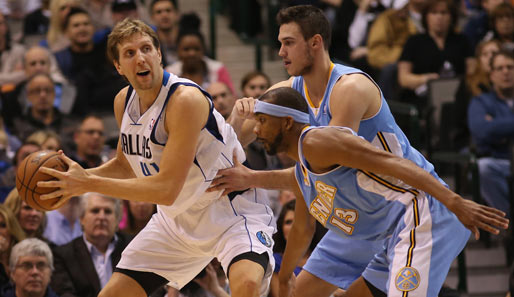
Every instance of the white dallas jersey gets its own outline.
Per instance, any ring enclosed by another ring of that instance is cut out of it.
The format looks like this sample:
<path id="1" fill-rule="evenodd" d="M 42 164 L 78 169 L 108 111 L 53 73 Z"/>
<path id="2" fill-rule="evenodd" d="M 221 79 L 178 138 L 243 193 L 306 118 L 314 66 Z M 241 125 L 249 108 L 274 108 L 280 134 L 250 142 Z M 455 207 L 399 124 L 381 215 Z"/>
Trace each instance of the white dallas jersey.
<path id="1" fill-rule="evenodd" d="M 207 206 L 214 200 L 220 197 L 222 191 L 209 193 L 205 192 L 218 170 L 232 167 L 234 149 L 237 153 L 237 159 L 242 162 L 245 160 L 245 154 L 231 126 L 227 124 L 222 116 L 214 109 L 210 96 L 195 83 L 164 71 L 162 87 L 155 101 L 144 114 L 140 113 L 139 97 L 130 85 L 127 95 L 124 114 L 122 119 L 120 135 L 122 150 L 137 177 L 148 176 L 158 174 L 162 153 L 169 136 L 164 129 L 165 117 L 165 108 L 175 90 L 181 85 L 196 87 L 204 93 L 211 106 L 208 120 L 206 125 L 202 130 L 199 137 L 194 161 L 190 168 L 184 185 L 175 202 L 170 206 L 158 205 L 159 211 L 163 211 L 169 219 L 187 210 L 201 209 Z"/>

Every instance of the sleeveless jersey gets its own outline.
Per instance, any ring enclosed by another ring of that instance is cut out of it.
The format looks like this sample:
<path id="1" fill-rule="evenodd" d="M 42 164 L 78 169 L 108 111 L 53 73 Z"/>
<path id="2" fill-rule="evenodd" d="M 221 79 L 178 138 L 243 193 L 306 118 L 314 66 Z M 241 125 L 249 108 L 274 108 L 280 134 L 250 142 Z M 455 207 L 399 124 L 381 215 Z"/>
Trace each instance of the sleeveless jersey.
<path id="1" fill-rule="evenodd" d="M 121 124 L 120 135 L 122 150 L 136 176 L 141 177 L 153 175 L 159 172 L 160 162 L 164 147 L 169 137 L 173 137 L 173 131 L 169 136 L 164 128 L 166 106 L 175 90 L 181 85 L 196 87 L 205 95 L 210 104 L 210 112 L 206 126 L 200 132 L 194 161 L 189 170 L 184 186 L 175 201 L 171 206 L 158 205 L 158 210 L 164 212 L 168 218 L 173 218 L 188 209 L 200 209 L 206 207 L 214 200 L 221 196 L 221 191 L 209 193 L 205 192 L 214 177 L 219 169 L 231 167 L 234 150 L 236 150 L 238 158 L 242 163 L 245 159 L 245 154 L 231 126 L 225 123 L 224 119 L 214 108 L 209 95 L 196 84 L 189 80 L 181 78 L 164 71 L 161 89 L 156 99 L 147 111 L 141 114 L 139 108 L 139 97 L 130 85 L 127 94 L 124 113 Z"/>
<path id="2" fill-rule="evenodd" d="M 340 166 L 322 174 L 318 174 L 311 171 L 309 165 L 303 155 L 303 149 L 302 142 L 306 134 L 313 129 L 351 129 L 343 127 L 326 126 L 328 127 L 308 127 L 302 133 L 299 139 L 298 148 L 300 160 L 300 165 L 296 167 L 296 173 L 299 185 L 310 213 L 325 227 L 336 232 L 344 238 L 350 237 L 355 239 L 378 240 L 386 238 L 392 234 L 407 209 L 411 210 L 413 204 L 422 203 L 417 201 L 421 199 L 433 199 L 412 188 L 396 178 L 388 177 L 383 177 L 373 173 L 351 168 Z"/>
<path id="3" fill-rule="evenodd" d="M 430 173 L 444 183 L 435 172 L 433 165 L 426 160 L 415 148 L 411 147 L 409 141 L 401 129 L 396 123 L 387 103 L 380 89 L 377 84 L 377 88 L 380 90 L 381 102 L 381 106 L 377 114 L 369 118 L 360 121 L 359 130 L 357 134 L 377 147 L 412 161 Z M 300 92 L 307 101 L 309 106 L 310 122 L 311 126 L 328 126 L 331 119 L 330 100 L 331 93 L 334 86 L 343 75 L 352 74 L 361 74 L 366 76 L 376 85 L 369 75 L 358 69 L 334 63 L 331 72 L 324 96 L 318 108 L 313 105 L 309 97 L 303 77 L 299 76 L 293 78 L 292 88 Z"/>

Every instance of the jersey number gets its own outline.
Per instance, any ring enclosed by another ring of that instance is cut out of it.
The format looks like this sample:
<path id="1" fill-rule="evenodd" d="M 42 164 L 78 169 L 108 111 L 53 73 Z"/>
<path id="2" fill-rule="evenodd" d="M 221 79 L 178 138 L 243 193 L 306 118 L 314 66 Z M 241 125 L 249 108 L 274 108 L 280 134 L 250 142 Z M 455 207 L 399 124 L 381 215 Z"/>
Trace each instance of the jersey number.
<path id="1" fill-rule="evenodd" d="M 152 171 L 155 171 L 154 174 L 159 172 L 159 168 L 157 164 L 154 162 L 153 162 L 149 164 L 142 162 L 140 162 L 141 169 L 144 176 L 148 176 L 152 175 L 150 168 L 147 166 L 150 165 L 154 170 Z"/>
<path id="2" fill-rule="evenodd" d="M 335 226 L 336 226 L 344 232 L 349 235 L 352 235 L 354 229 L 353 225 L 357 222 L 358 218 L 358 214 L 356 210 L 350 209 L 335 208 L 334 210 L 334 214 L 331 219 L 330 222 Z"/>

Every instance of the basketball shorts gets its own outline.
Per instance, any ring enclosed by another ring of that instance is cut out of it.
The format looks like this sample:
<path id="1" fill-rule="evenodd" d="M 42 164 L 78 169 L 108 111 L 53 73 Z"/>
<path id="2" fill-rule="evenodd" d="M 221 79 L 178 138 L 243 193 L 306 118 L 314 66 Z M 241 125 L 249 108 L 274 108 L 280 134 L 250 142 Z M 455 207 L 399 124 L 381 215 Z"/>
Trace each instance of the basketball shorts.
<path id="1" fill-rule="evenodd" d="M 147 225 L 132 241 L 125 249 L 117 268 L 156 273 L 168 280 L 170 286 L 180 289 L 195 277 L 215 257 L 220 261 L 226 274 L 229 265 L 233 258 L 244 253 L 253 252 L 258 254 L 267 253 L 269 259 L 269 263 L 262 282 L 261 291 L 262 297 L 267 294 L 274 266 L 274 261 L 272 249 L 273 244 L 272 235 L 276 229 L 271 209 L 259 199 L 259 195 L 267 195 L 262 190 L 251 189 L 232 197 L 224 196 L 214 201 L 206 207 L 201 209 L 190 209 L 171 219 L 160 210 L 154 215 Z"/>

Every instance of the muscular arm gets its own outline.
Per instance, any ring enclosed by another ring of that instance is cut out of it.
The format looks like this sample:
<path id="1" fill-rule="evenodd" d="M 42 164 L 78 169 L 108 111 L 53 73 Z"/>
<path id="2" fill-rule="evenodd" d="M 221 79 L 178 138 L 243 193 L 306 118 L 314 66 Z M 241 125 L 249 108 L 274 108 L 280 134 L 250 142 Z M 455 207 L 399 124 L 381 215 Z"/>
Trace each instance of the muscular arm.
<path id="1" fill-rule="evenodd" d="M 339 126 L 348 127 L 355 131 L 359 130 L 360 121 L 373 116 L 379 111 L 381 103 L 380 93 L 378 88 L 369 78 L 362 74 L 353 74 L 342 77 L 335 85 L 332 91 L 330 99 L 330 109 L 332 117 L 329 126 Z"/>
<path id="2" fill-rule="evenodd" d="M 409 160 L 397 156 L 377 148 L 361 138 L 354 136 L 350 132 L 333 128 L 325 128 L 309 132 L 304 139 L 304 155 L 315 172 L 325 172 L 336 165 L 341 165 L 397 178 L 415 188 L 423 191 L 433 196 L 458 216 L 459 220 L 467 227 L 478 233 L 478 227 L 496 234 L 498 230 L 489 226 L 505 227 L 508 221 L 504 218 L 502 212 L 465 200 L 460 196 L 444 186 L 435 178 L 427 172 Z"/>
<path id="3" fill-rule="evenodd" d="M 48 194 L 43 198 L 51 198 L 60 196 L 69 197 L 92 191 L 129 200 L 149 202 L 164 205 L 171 205 L 175 201 L 183 186 L 190 167 L 193 163 L 199 135 L 207 120 L 209 111 L 209 104 L 201 92 L 194 87 L 180 86 L 169 101 L 165 116 L 165 126 L 168 134 L 173 133 L 173 137 L 169 137 L 162 154 L 159 172 L 155 175 L 138 178 L 119 179 L 94 175 L 84 171 L 80 172 L 79 165 L 69 160 L 70 168 L 67 173 L 61 173 L 54 170 L 45 170 L 45 172 L 57 177 L 60 181 L 42 182 L 48 187 L 60 187 L 60 190 Z"/>
<path id="4" fill-rule="evenodd" d="M 294 270 L 297 265 L 306 252 L 311 242 L 316 229 L 315 220 L 309 213 L 301 192 L 296 184 L 294 191 L 297 198 L 297 202 L 295 208 L 294 222 L 290 231 L 289 234 L 279 274 L 279 282 L 282 290 L 284 289 L 293 273 Z M 282 291 L 278 296 L 289 296 Z"/>

